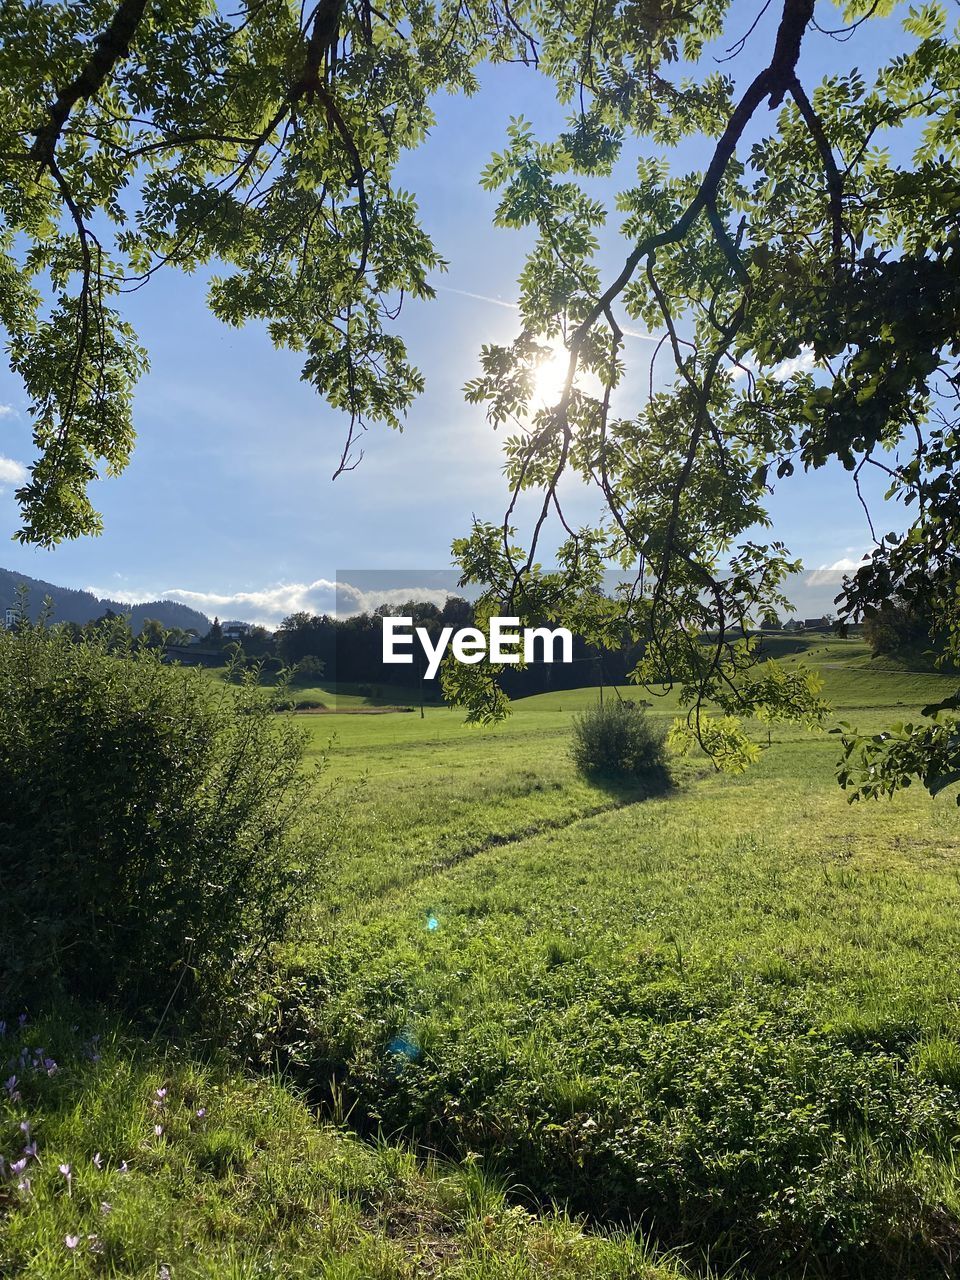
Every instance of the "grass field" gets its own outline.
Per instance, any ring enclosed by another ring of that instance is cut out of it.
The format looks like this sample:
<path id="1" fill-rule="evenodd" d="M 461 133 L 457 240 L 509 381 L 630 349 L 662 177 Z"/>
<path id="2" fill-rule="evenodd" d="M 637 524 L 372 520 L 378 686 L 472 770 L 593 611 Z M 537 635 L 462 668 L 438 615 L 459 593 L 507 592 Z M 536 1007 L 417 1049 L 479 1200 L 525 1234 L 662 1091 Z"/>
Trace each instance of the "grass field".
<path id="1" fill-rule="evenodd" d="M 828 734 L 775 727 L 760 765 L 739 777 L 717 775 L 703 759 L 680 761 L 674 791 L 647 799 L 577 779 L 566 753 L 571 719 L 596 693 L 581 691 L 525 699 L 505 725 L 478 731 L 444 708 L 420 717 L 337 718 L 332 772 L 365 787 L 316 919 L 316 943 L 296 957 L 304 1004 L 297 1036 L 303 1077 L 322 1095 L 331 1077 L 355 1105 L 354 1122 L 457 1155 L 477 1151 L 532 1205 L 559 1201 L 601 1223 L 641 1220 L 661 1242 L 758 1272 L 937 1274 L 956 1248 L 958 1196 L 954 1173 L 960 1057 L 956 995 L 960 835 L 954 798 L 907 791 L 888 804 L 850 806 L 833 779 L 838 741 Z M 873 729 L 938 696 L 947 678 L 873 665 L 860 644 L 823 639 L 807 645 L 837 715 Z M 331 725 L 309 725 L 316 751 L 326 750 Z M 676 706 L 667 696 L 650 713 L 670 718 Z"/>
<path id="2" fill-rule="evenodd" d="M 58 1053 L 66 1066 L 52 1081 L 26 1072 L 43 1160 L 29 1202 L 4 1183 L 0 1274 L 180 1276 L 495 1277 L 839 1276 L 948 1276 L 960 1268 L 960 1008 L 957 998 L 960 824 L 952 791 L 934 801 L 914 788 L 883 804 L 850 806 L 835 783 L 836 737 L 775 726 L 759 765 L 740 776 L 717 775 L 703 758 L 677 761 L 675 787 L 657 796 L 582 781 L 567 758 L 571 720 L 597 693 L 579 690 L 524 699 L 502 726 L 468 728 L 457 711 L 301 717 L 314 758 L 326 753 L 343 832 L 306 940 L 288 954 L 273 1027 L 287 1083 L 250 1080 L 113 1040 L 94 1063 L 81 1035 Z M 872 729 L 900 718 L 953 685 L 948 678 L 871 662 L 860 644 L 821 638 L 804 645 L 838 716 Z M 2 1153 L 13 1156 L 26 1100 L 0 1111 Z M 9 1060 L 44 1033 L 20 1031 Z M 677 706 L 666 695 L 650 713 L 669 720 Z M 78 1170 L 69 1191 L 59 1163 Z"/>

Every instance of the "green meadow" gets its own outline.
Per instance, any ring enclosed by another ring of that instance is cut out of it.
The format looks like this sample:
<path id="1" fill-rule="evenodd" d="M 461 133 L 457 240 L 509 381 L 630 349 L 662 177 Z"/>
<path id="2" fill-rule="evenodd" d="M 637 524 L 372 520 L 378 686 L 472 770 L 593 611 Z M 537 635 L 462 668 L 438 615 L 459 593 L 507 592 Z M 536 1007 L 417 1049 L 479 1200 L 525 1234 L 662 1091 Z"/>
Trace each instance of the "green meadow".
<path id="1" fill-rule="evenodd" d="M 312 759 L 326 758 L 327 810 L 340 829 L 305 938 L 284 955 L 278 990 L 265 1000 L 267 1074 L 131 1041 L 112 1027 L 91 1054 L 90 1028 L 9 1031 L 12 1055 L 44 1036 L 62 1067 L 52 1079 L 22 1071 L 25 1103 L 3 1111 L 3 1152 L 16 1149 L 15 1117 L 30 1109 L 44 1156 L 27 1203 L 6 1183 L 0 1264 L 2 1275 L 483 1277 L 944 1276 L 960 1267 L 960 1006 L 957 994 L 960 903 L 960 829 L 953 790 L 933 800 L 913 787 L 886 803 L 850 805 L 834 779 L 839 740 L 826 731 L 757 726 L 762 760 L 741 776 L 718 774 L 703 756 L 676 760 L 674 785 L 658 794 L 584 782 L 568 759 L 572 719 L 598 692 L 585 689 L 522 699 L 500 726 L 469 728 L 455 709 L 365 714 L 366 696 L 354 691 L 342 714 L 300 716 Z M 951 684 L 948 678 L 871 660 L 858 642 L 823 639 L 780 646 L 819 667 L 835 716 L 871 730 L 912 714 Z M 649 712 L 670 721 L 677 701 L 666 691 Z"/>

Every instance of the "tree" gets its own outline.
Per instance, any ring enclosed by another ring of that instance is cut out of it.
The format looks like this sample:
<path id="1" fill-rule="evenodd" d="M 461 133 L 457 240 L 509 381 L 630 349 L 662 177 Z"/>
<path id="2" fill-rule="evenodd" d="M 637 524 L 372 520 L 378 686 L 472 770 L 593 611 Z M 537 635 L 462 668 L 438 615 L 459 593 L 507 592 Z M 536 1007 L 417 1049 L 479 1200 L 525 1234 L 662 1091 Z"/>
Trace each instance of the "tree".
<path id="1" fill-rule="evenodd" d="M 143 643 L 150 648 L 163 649 L 168 642 L 168 633 L 161 623 L 155 619 L 146 619 L 141 630 L 140 637 Z"/>
<path id="2" fill-rule="evenodd" d="M 516 429 L 505 445 L 512 494 L 505 520 L 478 524 L 456 547 L 467 580 L 490 586 L 476 609 L 558 619 L 603 648 L 629 634 L 644 650 L 633 676 L 643 684 L 668 671 L 680 686 L 696 739 L 727 759 L 743 735 L 736 718 L 820 709 L 814 686 L 756 680 L 757 643 L 744 633 L 748 619 L 785 606 L 783 584 L 797 564 L 777 539 L 759 540 L 773 486 L 839 459 L 859 492 L 866 472 L 882 474 L 906 528 L 875 534 L 875 549 L 838 597 L 840 620 L 867 615 L 897 590 L 938 619 L 947 652 L 960 651 L 960 519 L 957 345 L 960 48 L 939 5 L 849 0 L 840 27 L 811 0 L 761 5 L 745 29 L 739 7 L 602 0 L 586 7 L 539 0 L 371 6 L 368 0 L 324 0 L 303 9 L 280 0 L 220 9 L 194 0 L 37 7 L 15 0 L 0 12 L 0 82 L 6 86 L 2 127 L 3 311 L 13 362 L 32 399 L 39 459 L 20 494 L 24 539 L 47 543 L 98 527 L 86 490 L 99 464 L 121 470 L 131 449 L 131 387 L 147 359 L 114 304 L 165 265 L 226 264 L 210 291 L 211 308 L 228 323 L 263 319 L 275 341 L 305 352 L 304 374 L 350 421 L 340 470 L 356 464 L 352 443 L 368 418 L 397 424 L 423 382 L 389 324 L 402 295 L 427 296 L 440 258 L 390 175 L 403 151 L 423 140 L 437 89 L 471 89 L 480 59 L 534 63 L 554 81 L 570 122 L 557 138 L 542 140 L 520 119 L 482 179 L 500 193 L 499 226 L 532 229 L 536 238 L 520 280 L 521 332 L 512 344 L 486 346 L 467 396 Z M 595 186 L 624 157 L 638 176 L 617 198 L 627 245 L 620 270 L 608 281 L 596 257 L 606 211 Z M 494 672 L 478 667 L 448 670 L 448 688 L 478 719 L 503 712 Z M 630 323 L 655 335 L 646 397 L 620 406 Z M 871 60 L 865 34 L 882 21 L 883 58 L 874 71 L 818 76 L 817 43 L 843 38 L 851 67 Z M 572 472 L 600 491 L 604 515 L 590 528 L 574 530 L 563 515 L 562 482 Z M 537 365 L 561 342 L 569 365 L 559 402 L 533 410 Z M 634 578 L 614 600 L 600 604 L 594 590 L 611 560 Z M 535 567 L 549 518 L 559 527 L 558 574 Z M 671 150 L 699 146 L 707 161 L 699 172 L 670 171 Z M 540 495 L 528 538 L 513 529 L 523 490 Z M 36 281 L 49 277 L 57 295 L 45 313 Z M 874 749 L 851 737 L 855 758 Z"/>
<path id="3" fill-rule="evenodd" d="M 456 547 L 468 580 L 492 583 L 486 602 L 506 601 L 510 612 L 546 613 L 589 635 L 585 593 L 611 559 L 633 575 L 616 606 L 592 619 L 597 639 L 624 619 L 647 647 L 635 677 L 649 683 L 668 670 L 680 685 L 691 730 L 713 756 L 737 761 L 742 719 L 757 713 L 790 714 L 785 695 L 818 714 L 816 687 L 779 689 L 754 677 L 757 646 L 740 635 L 745 618 L 784 606 L 783 585 L 795 565 L 781 542 L 759 540 L 754 531 L 769 526 L 767 496 L 795 471 L 841 461 L 861 498 L 864 472 L 879 472 L 906 528 L 874 535 L 873 554 L 845 584 L 837 602 L 841 621 L 879 610 L 894 588 L 925 604 L 955 655 L 960 648 L 957 310 L 960 300 L 957 136 L 952 124 L 960 90 L 960 50 L 942 9 L 930 4 L 898 11 L 899 25 L 885 24 L 883 60 L 870 79 L 856 70 L 815 83 L 815 41 L 842 35 L 853 67 L 865 29 L 897 6 L 851 0 L 840 32 L 815 20 L 813 0 L 784 0 L 771 31 L 758 20 L 732 45 L 724 28 L 732 9 L 699 5 L 665 20 L 647 57 L 617 29 L 618 5 L 584 16 L 588 39 L 571 91 L 577 112 L 569 132 L 544 143 L 520 120 L 483 179 L 501 192 L 500 224 L 534 229 L 538 238 L 521 277 L 521 335 L 511 344 L 484 348 L 481 374 L 467 389 L 496 425 L 512 421 L 518 428 L 505 446 L 512 494 L 506 520 L 478 524 Z M 607 282 L 596 262 L 597 232 L 607 212 L 578 179 L 604 175 L 636 135 L 665 150 L 695 135 L 709 145 L 704 170 L 676 176 L 662 156 L 639 160 L 639 182 L 617 198 L 629 244 L 620 272 Z M 647 397 L 627 414 L 613 408 L 629 352 L 624 333 L 628 320 L 655 334 Z M 605 514 L 592 528 L 573 530 L 564 518 L 560 485 L 571 472 L 600 491 Z M 889 743 L 848 733 L 842 779 L 858 795 L 876 794 L 868 781 Z M 531 414 L 537 363 L 561 340 L 569 362 L 559 401 Z M 449 687 L 479 716 L 500 712 L 487 672 L 449 672 Z M 902 730 L 919 751 L 902 750 L 886 777 L 893 787 L 920 773 L 926 728 Z M 731 58 L 753 60 L 738 84 L 702 52 L 722 32 Z M 560 526 L 559 574 L 543 575 L 535 564 L 550 517 Z M 513 523 L 521 492 L 539 493 L 534 523 L 522 550 Z M 943 728 L 936 776 L 951 748 L 960 764 L 960 733 Z M 950 699 L 927 711 L 941 717 L 959 704 Z M 672 69 L 680 46 L 686 65 Z"/>
<path id="4" fill-rule="evenodd" d="M 87 492 L 99 466 L 122 471 L 134 444 L 130 398 L 148 359 L 121 309 L 124 293 L 145 285 L 165 266 L 189 270 L 216 261 L 209 306 L 226 323 L 262 320 L 276 343 L 304 353 L 303 376 L 351 420 L 339 469 L 355 466 L 351 445 L 368 418 L 397 425 L 423 383 L 393 325 L 403 296 L 431 297 L 427 276 L 443 263 L 418 221 L 414 199 L 391 182 L 399 156 L 422 140 L 431 120 L 430 97 L 437 89 L 471 90 L 478 59 L 528 57 L 528 42 L 500 0 L 472 9 L 451 0 L 433 6 L 364 0 L 322 0 L 302 7 L 287 0 L 240 0 L 239 5 L 173 0 L 81 0 L 67 6 L 12 0 L 0 7 L 0 238 L 1 320 L 9 335 L 11 360 L 30 397 L 39 457 L 20 493 L 24 540 L 45 544 L 100 529 Z M 48 308 L 41 284 L 48 277 L 54 296 Z"/>
<path id="5" fill-rule="evenodd" d="M 930 647 L 932 622 L 914 611 L 909 605 L 902 602 L 894 595 L 868 617 L 863 622 L 863 635 L 874 656 L 903 655 Z"/>

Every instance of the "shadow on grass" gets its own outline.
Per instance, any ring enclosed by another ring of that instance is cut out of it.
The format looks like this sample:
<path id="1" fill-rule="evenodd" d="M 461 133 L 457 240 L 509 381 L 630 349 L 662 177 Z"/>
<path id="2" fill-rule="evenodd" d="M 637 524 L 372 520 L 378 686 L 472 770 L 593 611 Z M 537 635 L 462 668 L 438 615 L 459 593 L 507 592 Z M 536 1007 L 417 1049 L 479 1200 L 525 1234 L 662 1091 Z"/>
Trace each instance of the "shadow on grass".
<path id="1" fill-rule="evenodd" d="M 603 771 L 584 771 L 583 776 L 590 782 L 601 789 L 607 794 L 624 804 L 636 803 L 665 796 L 677 791 L 677 784 L 668 767 L 658 766 L 638 775 Z"/>

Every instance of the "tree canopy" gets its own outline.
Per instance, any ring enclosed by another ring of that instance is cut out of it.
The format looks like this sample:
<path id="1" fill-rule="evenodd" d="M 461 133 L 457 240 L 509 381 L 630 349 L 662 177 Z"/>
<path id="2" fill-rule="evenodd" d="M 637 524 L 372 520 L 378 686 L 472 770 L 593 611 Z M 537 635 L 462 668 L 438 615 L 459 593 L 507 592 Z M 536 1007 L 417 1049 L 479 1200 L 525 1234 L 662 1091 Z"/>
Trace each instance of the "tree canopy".
<path id="1" fill-rule="evenodd" d="M 83 0 L 69 4 L 11 0 L 0 9 L 0 316 L 33 410 L 38 459 L 20 493 L 24 540 L 47 544 L 99 528 L 86 488 L 99 469 L 122 470 L 133 444 L 132 388 L 147 359 L 123 315 L 123 293 L 146 286 L 160 268 L 214 266 L 209 305 L 225 322 L 264 321 L 274 341 L 304 353 L 303 376 L 350 420 L 340 468 L 357 464 L 356 435 L 370 419 L 397 425 L 423 384 L 397 329 L 404 296 L 428 297 L 441 258 L 393 175 L 399 156 L 427 136 L 438 90 L 473 90 L 481 61 L 521 62 L 515 73 L 549 76 L 569 120 L 557 137 L 541 138 L 519 118 L 481 180 L 499 194 L 498 225 L 533 228 L 536 238 L 520 280 L 521 330 L 513 344 L 485 347 L 467 396 L 512 429 L 505 443 L 511 497 L 504 520 L 478 524 L 455 546 L 467 580 L 489 584 L 488 607 L 563 621 L 596 643 L 627 630 L 647 647 L 638 680 L 670 676 L 682 686 L 693 735 L 733 765 L 751 754 L 737 717 L 819 712 L 813 681 L 770 675 L 743 628 L 786 603 L 782 587 L 796 564 L 780 541 L 766 535 L 770 491 L 794 472 L 840 460 L 858 494 L 865 470 L 883 473 L 897 517 L 872 525 L 875 547 L 837 601 L 841 621 L 879 610 L 894 591 L 934 620 L 947 656 L 960 657 L 957 466 L 960 47 L 942 5 L 851 0 L 842 11 L 812 0 L 684 5 L 673 0 L 562 0 L 324 1 L 240 0 L 236 9 L 196 0 Z M 934 791 L 956 767 L 960 743 L 947 703 L 879 742 L 847 738 L 845 778 L 859 795 L 892 788 L 917 772 Z M 616 198 L 624 246 L 621 268 L 608 280 L 598 262 L 598 235 L 609 214 L 593 180 L 618 174 L 627 159 L 637 176 Z M 657 334 L 646 396 L 625 407 L 616 393 L 628 361 L 623 329 L 632 321 Z M 494 671 L 463 667 L 448 673 L 448 687 L 478 718 L 503 711 Z M 570 472 L 600 491 L 604 516 L 590 529 L 567 525 L 560 486 Z M 561 341 L 570 365 L 558 403 L 534 408 L 536 366 Z M 808 72 L 811 41 L 845 40 L 850 70 L 834 76 Z M 869 74 L 856 69 L 861 42 L 881 22 L 887 55 Z M 548 520 L 560 526 L 559 572 L 542 573 L 536 560 Z M 633 579 L 614 602 L 594 589 L 611 561 Z M 526 533 L 515 528 L 520 493 L 537 491 L 539 515 Z M 694 140 L 707 158 L 702 169 L 683 171 L 683 147 Z"/>

